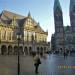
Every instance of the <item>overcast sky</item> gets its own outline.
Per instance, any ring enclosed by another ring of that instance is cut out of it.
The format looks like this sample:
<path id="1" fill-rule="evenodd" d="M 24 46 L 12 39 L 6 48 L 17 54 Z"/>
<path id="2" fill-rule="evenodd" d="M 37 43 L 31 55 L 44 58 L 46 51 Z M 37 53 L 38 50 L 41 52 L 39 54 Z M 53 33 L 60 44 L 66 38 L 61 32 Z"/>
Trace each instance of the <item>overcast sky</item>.
<path id="1" fill-rule="evenodd" d="M 39 22 L 41 27 L 46 31 L 48 30 L 49 35 L 48 36 L 48 41 L 52 40 L 51 39 L 51 36 L 54 32 L 54 19 L 53 10 L 54 0 L 0 0 L 0 12 L 3 10 L 7 10 L 13 12 L 26 16 L 27 16 L 28 12 L 30 11 L 31 12 L 31 16 L 38 22 Z M 69 19 L 70 21 L 69 16 L 69 4 L 70 0 L 59 0 L 62 8 L 64 18 L 63 16 L 64 24 L 64 26 L 69 25 L 70 25 L 70 23 Z"/>

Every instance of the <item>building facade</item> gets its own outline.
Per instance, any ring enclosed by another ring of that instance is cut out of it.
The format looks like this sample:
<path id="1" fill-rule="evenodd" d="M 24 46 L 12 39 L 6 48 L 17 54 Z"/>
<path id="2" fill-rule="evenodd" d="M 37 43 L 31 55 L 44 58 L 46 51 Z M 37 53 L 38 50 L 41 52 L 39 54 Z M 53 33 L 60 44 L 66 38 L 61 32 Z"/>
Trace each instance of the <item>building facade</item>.
<path id="1" fill-rule="evenodd" d="M 50 45 L 47 41 L 48 32 L 45 32 L 40 26 L 40 24 L 35 21 L 31 16 L 30 12 L 29 11 L 28 16 L 25 16 L 27 17 L 17 14 L 4 10 L 3 10 L 1 14 L 0 15 L 0 54 L 5 55 L 15 54 L 15 56 L 18 52 L 18 45 L 17 34 L 19 33 L 21 34 L 21 38 L 19 43 L 20 47 L 19 45 L 20 54 L 26 55 L 31 53 L 32 51 L 45 52 L 48 50 L 49 50 Z"/>
<path id="2" fill-rule="evenodd" d="M 70 21 L 71 25 L 70 23 L 71 26 L 64 26 L 63 21 L 63 14 L 61 6 L 59 0 L 55 0 L 54 5 L 54 19 L 55 29 L 55 33 L 52 35 L 51 40 L 51 46 L 53 50 L 65 50 L 66 49 L 71 50 L 75 50 L 75 40 L 74 42 L 75 36 L 75 0 L 70 0 L 70 8 L 69 9 Z"/>

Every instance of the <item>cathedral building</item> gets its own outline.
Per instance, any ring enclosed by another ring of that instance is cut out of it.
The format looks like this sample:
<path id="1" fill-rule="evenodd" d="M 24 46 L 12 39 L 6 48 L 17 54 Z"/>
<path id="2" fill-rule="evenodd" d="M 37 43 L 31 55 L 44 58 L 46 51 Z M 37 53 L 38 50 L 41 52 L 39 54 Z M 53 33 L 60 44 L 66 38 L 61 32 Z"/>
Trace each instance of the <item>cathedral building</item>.
<path id="1" fill-rule="evenodd" d="M 70 26 L 64 26 L 63 21 L 63 14 L 61 6 L 59 0 L 55 0 L 54 5 L 54 22 L 55 28 L 55 32 L 56 33 L 52 34 L 51 41 L 51 46 L 52 50 L 65 50 L 65 49 L 69 50 L 73 50 L 74 52 L 75 48 L 75 39 L 74 41 L 75 37 L 75 0 L 70 0 L 70 6 L 69 10 L 70 22 Z"/>
<path id="2" fill-rule="evenodd" d="M 34 51 L 35 52 L 45 52 L 49 50 L 50 45 L 47 41 L 48 32 L 45 32 L 40 26 L 40 24 L 35 21 L 32 17 L 29 11 L 28 16 L 25 16 L 27 17 L 14 13 L 4 10 L 3 10 L 1 14 L 0 15 L 0 54 L 5 55 L 9 54 L 7 55 L 13 54 L 11 55 L 15 54 L 15 56 L 18 52 L 18 42 L 17 35 L 20 34 L 21 36 L 19 43 L 19 50 L 20 54 L 26 55 L 29 54 Z"/>

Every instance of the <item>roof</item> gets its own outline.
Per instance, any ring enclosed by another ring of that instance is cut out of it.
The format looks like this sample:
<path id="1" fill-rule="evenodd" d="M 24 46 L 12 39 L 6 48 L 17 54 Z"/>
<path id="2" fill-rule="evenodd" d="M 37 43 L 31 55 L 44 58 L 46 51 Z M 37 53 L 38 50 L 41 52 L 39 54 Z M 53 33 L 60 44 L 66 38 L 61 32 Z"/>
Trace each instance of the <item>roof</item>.
<path id="1" fill-rule="evenodd" d="M 7 25 L 7 24 L 9 25 L 12 24 L 12 22 L 14 18 L 17 18 L 15 19 L 16 21 L 15 21 L 16 26 L 22 25 L 23 22 L 24 20 L 23 19 L 26 17 L 6 10 L 3 10 L 2 13 L 0 14 L 0 20 L 3 23 L 3 26 L 5 24 Z M 22 21 L 23 20 L 23 21 Z"/>
<path id="2" fill-rule="evenodd" d="M 21 15 L 20 15 L 6 10 L 3 10 L 1 14 L 2 14 L 1 17 L 1 18 L 6 20 L 14 18 L 12 17 L 15 16 L 16 16 L 16 19 L 22 19 L 26 17 Z"/>
<path id="3" fill-rule="evenodd" d="M 0 15 L 0 22 L 1 22 L 3 26 L 9 26 L 13 25 L 18 27 L 19 25 L 21 27 L 26 24 L 23 24 L 26 22 L 29 17 L 33 22 L 35 24 L 33 24 L 35 29 L 37 30 L 35 31 L 38 31 L 42 33 L 44 33 L 44 30 L 40 27 L 39 23 L 36 22 L 31 16 L 30 12 L 29 12 L 27 17 L 17 14 L 13 13 L 9 11 L 3 10 L 1 14 Z M 47 34 L 47 33 L 46 32 L 46 34 Z"/>
<path id="4" fill-rule="evenodd" d="M 59 0 L 55 0 L 54 3 L 54 9 L 55 11 L 58 7 L 61 11 L 61 6 Z"/>

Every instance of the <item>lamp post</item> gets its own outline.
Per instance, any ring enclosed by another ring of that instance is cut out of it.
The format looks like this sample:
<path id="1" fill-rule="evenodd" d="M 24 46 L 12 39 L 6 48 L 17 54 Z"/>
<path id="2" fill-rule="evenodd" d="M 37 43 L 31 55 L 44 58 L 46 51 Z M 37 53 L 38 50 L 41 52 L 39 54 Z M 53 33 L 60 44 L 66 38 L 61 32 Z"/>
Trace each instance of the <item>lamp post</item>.
<path id="1" fill-rule="evenodd" d="M 21 38 L 21 34 L 19 32 L 17 35 L 18 47 L 18 62 L 17 69 L 18 67 L 17 71 L 18 69 L 18 75 L 20 75 L 20 62 L 19 51 L 19 45 Z"/>
<path id="2" fill-rule="evenodd" d="M 32 39 L 33 51 L 35 51 L 35 47 L 34 40 L 34 35 L 32 33 Z"/>
<path id="3" fill-rule="evenodd" d="M 2 54 L 1 49 L 1 38 L 0 41 L 0 54 Z"/>
<path id="4" fill-rule="evenodd" d="M 0 54 L 2 54 L 1 49 L 1 30 L 0 33 Z"/>

